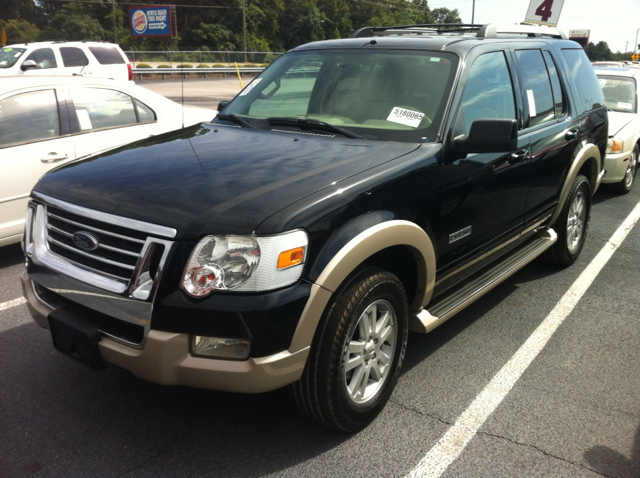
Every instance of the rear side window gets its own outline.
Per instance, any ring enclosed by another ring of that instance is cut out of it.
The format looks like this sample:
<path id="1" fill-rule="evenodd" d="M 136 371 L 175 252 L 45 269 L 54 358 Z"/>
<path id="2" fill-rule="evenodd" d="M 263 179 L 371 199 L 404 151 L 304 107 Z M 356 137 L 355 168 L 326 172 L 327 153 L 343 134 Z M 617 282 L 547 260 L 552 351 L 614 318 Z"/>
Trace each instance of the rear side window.
<path id="1" fill-rule="evenodd" d="M 44 90 L 15 95 L 0 101 L 0 147 L 8 145 L 59 137 L 59 120 L 56 96 L 54 90 Z"/>
<path id="2" fill-rule="evenodd" d="M 136 112 L 134 107 L 133 98 L 121 92 L 113 90 L 96 88 L 74 88 L 71 93 L 81 131 L 89 131 L 99 129 L 118 127 L 135 124 L 138 122 Z"/>
<path id="3" fill-rule="evenodd" d="M 554 119 L 555 113 L 554 102 L 550 78 L 542 54 L 542 50 L 516 50 L 516 55 L 518 66 L 518 71 L 522 92 L 523 101 L 528 118 L 528 126 L 532 127 Z"/>
<path id="4" fill-rule="evenodd" d="M 576 86 L 579 97 L 582 102 L 583 108 L 587 111 L 603 106 L 605 102 L 602 89 L 599 83 L 592 66 L 589 61 L 586 55 L 582 49 L 563 49 L 562 54 L 567 64 L 569 74 L 571 78 Z"/>
<path id="5" fill-rule="evenodd" d="M 137 108 L 139 120 L 140 123 L 151 122 L 156 120 L 156 116 L 153 110 L 141 102 L 136 99 L 135 101 Z"/>
<path id="6" fill-rule="evenodd" d="M 60 51 L 63 61 L 64 67 L 74 67 L 85 66 L 89 64 L 89 62 L 85 54 L 81 49 L 73 47 L 61 47 Z"/>
<path id="7" fill-rule="evenodd" d="M 93 46 L 88 48 L 96 58 L 100 64 L 124 64 L 127 62 L 125 60 L 118 50 L 118 49 L 110 47 L 99 47 Z"/>
<path id="8" fill-rule="evenodd" d="M 563 91 L 555 63 L 551 55 L 547 50 L 543 52 L 551 81 L 554 99 L 555 109 L 555 115 L 558 119 L 566 113 Z"/>

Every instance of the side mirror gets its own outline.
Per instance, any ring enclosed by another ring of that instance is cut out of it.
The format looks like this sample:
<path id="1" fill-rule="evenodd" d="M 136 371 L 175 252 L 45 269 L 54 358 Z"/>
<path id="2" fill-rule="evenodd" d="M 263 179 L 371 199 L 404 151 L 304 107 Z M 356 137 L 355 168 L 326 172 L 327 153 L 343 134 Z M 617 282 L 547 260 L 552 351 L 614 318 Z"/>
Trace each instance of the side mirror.
<path id="1" fill-rule="evenodd" d="M 31 69 L 35 69 L 39 67 L 38 66 L 34 60 L 25 60 L 20 67 L 22 71 L 26 71 Z"/>
<path id="2" fill-rule="evenodd" d="M 229 103 L 229 101 L 220 101 L 217 108 L 219 113 L 221 113 L 223 110 Z"/>
<path id="3" fill-rule="evenodd" d="M 515 151 L 517 147 L 518 134 L 517 121 L 514 119 L 496 119 L 482 118 L 474 121 L 471 126 L 469 136 L 463 135 L 458 136 L 453 139 L 454 148 L 457 152 L 462 154 L 475 153 L 505 153 Z"/>

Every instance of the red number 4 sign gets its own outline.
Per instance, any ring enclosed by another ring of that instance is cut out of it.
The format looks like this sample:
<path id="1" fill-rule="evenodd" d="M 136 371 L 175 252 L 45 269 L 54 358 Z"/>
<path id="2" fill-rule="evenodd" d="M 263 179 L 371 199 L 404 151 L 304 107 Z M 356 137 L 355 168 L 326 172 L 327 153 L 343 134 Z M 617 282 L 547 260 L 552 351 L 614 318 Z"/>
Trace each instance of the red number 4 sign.
<path id="1" fill-rule="evenodd" d="M 543 24 L 553 26 L 557 26 L 557 25 L 564 0 L 531 0 L 525 20 L 527 22 Z"/>

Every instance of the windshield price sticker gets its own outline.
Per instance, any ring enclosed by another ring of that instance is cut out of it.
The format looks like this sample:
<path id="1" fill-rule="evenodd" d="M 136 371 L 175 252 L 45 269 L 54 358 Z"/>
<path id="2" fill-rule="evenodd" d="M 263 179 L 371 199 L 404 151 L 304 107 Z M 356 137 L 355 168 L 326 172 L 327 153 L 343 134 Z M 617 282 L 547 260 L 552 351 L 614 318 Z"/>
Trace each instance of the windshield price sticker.
<path id="1" fill-rule="evenodd" d="M 386 120 L 389 121 L 417 128 L 420 124 L 425 115 L 426 114 L 398 107 L 394 107 Z"/>
<path id="2" fill-rule="evenodd" d="M 248 94 L 262 79 L 260 78 L 252 81 L 239 95 L 240 96 L 244 96 Z"/>
<path id="3" fill-rule="evenodd" d="M 631 109 L 633 108 L 633 104 L 631 103 L 622 102 L 618 102 L 617 105 L 620 108 Z"/>

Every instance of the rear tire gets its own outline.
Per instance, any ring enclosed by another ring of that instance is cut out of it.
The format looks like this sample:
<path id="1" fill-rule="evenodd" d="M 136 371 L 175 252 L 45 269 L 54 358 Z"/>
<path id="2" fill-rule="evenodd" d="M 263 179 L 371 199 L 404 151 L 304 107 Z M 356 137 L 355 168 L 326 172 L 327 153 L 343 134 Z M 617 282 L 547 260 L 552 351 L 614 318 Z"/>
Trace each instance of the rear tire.
<path id="1" fill-rule="evenodd" d="M 618 183 L 614 184 L 614 187 L 617 192 L 621 194 L 626 194 L 630 192 L 632 188 L 635 181 L 636 174 L 638 163 L 639 154 L 640 151 L 637 145 L 635 145 L 633 150 L 628 162 L 628 167 L 623 180 Z"/>
<path id="2" fill-rule="evenodd" d="M 406 294 L 401 283 L 393 274 L 379 268 L 368 268 L 356 274 L 342 286 L 328 306 L 318 326 L 302 378 L 292 386 L 294 401 L 301 412 L 323 425 L 342 432 L 356 432 L 368 426 L 380 412 L 388 400 L 398 379 L 405 353 L 408 334 L 408 314 Z"/>
<path id="3" fill-rule="evenodd" d="M 568 266 L 574 263 L 580 255 L 586 239 L 591 209 L 591 190 L 589 181 L 584 175 L 578 175 L 575 180 L 560 215 L 553 227 L 558 236 L 556 243 L 545 252 L 545 258 L 552 263 L 563 266 Z"/>

